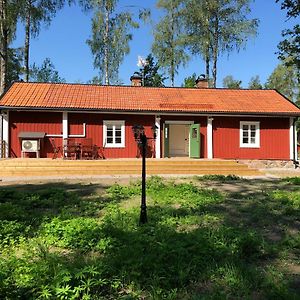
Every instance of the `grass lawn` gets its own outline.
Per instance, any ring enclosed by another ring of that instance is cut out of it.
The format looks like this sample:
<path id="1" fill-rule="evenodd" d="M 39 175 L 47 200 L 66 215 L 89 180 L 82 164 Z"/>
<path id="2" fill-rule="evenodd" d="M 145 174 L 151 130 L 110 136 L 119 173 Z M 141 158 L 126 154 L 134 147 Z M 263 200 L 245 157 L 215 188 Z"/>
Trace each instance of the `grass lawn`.
<path id="1" fill-rule="evenodd" d="M 115 184 L 105 188 L 99 184 L 75 184 L 63 183 L 0 186 L 0 299 L 191 299 L 300 299 L 300 178 L 292 178 L 270 181 L 243 179 L 233 176 L 207 176 L 184 179 L 169 180 L 153 177 L 149 179 L 147 185 L 148 223 L 139 227 L 140 183 L 136 182 L 126 185 Z"/>

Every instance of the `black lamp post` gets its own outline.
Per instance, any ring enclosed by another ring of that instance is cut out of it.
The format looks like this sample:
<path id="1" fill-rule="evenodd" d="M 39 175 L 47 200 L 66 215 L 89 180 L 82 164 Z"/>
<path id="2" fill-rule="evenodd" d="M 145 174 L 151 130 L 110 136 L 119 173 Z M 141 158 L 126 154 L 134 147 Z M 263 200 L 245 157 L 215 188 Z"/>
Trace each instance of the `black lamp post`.
<path id="1" fill-rule="evenodd" d="M 153 137 L 147 137 L 145 133 L 144 127 L 141 125 L 135 125 L 131 127 L 136 141 L 141 150 L 142 158 L 142 188 L 141 201 L 140 224 L 144 224 L 147 223 L 147 216 L 146 195 L 146 159 L 147 145 L 147 141 L 151 139 L 156 139 L 156 132 L 158 128 L 157 128 L 156 124 L 151 127 L 153 135 Z"/>

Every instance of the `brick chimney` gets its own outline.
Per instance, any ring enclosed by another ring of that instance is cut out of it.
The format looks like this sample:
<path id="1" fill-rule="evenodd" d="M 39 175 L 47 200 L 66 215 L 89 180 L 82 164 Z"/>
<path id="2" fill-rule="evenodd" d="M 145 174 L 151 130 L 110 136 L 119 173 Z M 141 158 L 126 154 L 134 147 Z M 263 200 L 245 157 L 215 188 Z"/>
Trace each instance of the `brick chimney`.
<path id="1" fill-rule="evenodd" d="M 207 80 L 204 74 L 202 74 L 196 79 L 195 83 L 197 88 L 209 88 L 208 83 L 208 78 Z"/>
<path id="2" fill-rule="evenodd" d="M 142 76 L 138 73 L 140 72 L 134 72 L 134 73 L 130 78 L 131 82 L 131 86 L 142 86 Z"/>

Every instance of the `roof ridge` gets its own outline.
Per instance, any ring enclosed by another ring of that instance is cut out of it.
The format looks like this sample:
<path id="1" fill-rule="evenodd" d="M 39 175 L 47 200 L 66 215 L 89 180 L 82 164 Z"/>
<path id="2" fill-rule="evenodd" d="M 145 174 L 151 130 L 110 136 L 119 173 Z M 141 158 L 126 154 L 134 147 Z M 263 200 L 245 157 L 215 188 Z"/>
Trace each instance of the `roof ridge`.
<path id="1" fill-rule="evenodd" d="M 23 84 L 41 84 L 58 85 L 75 86 L 96 87 L 123 88 L 147 89 L 171 89 L 192 90 L 207 90 L 211 91 L 216 90 L 237 91 L 278 91 L 275 89 L 267 89 L 269 88 L 261 89 L 237 88 L 227 88 L 223 87 L 209 88 L 187 87 L 178 86 L 178 87 L 163 86 L 163 87 L 147 86 L 143 86 L 121 85 L 106 85 L 102 84 L 86 83 L 64 82 L 27 82 L 20 80 L 22 81 L 13 81 L 12 85 L 16 83 Z"/>

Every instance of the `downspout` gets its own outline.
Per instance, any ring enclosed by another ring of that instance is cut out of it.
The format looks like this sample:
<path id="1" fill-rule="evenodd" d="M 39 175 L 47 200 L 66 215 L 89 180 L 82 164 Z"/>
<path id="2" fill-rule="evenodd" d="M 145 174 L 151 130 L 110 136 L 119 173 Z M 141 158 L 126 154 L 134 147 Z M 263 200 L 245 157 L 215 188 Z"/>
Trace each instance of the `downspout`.
<path id="1" fill-rule="evenodd" d="M 296 118 L 294 118 L 293 123 L 293 162 L 295 169 L 298 167 L 299 167 L 299 163 L 298 158 L 296 155 L 296 149 L 297 145 L 296 136 L 296 130 L 295 125 L 298 119 L 298 117 Z"/>

